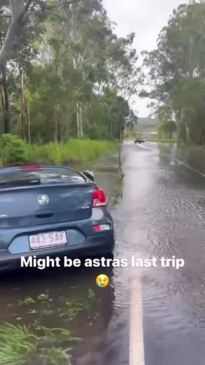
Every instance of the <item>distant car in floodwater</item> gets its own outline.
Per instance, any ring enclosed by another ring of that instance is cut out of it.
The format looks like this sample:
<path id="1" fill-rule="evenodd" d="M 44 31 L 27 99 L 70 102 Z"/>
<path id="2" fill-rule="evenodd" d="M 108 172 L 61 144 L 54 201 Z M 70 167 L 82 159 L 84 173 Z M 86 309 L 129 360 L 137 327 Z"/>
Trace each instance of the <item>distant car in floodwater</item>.
<path id="1" fill-rule="evenodd" d="M 21 256 L 27 257 L 31 256 L 42 257 L 48 256 L 52 257 L 63 256 L 73 257 L 86 256 L 101 256 L 112 255 L 114 247 L 114 238 L 113 221 L 107 206 L 108 201 L 104 191 L 96 185 L 93 174 L 87 171 L 77 172 L 70 168 L 62 166 L 50 166 L 38 164 L 5 168 L 0 169 L 0 269 L 7 269 L 14 266 L 19 266 Z"/>
<path id="2" fill-rule="evenodd" d="M 145 139 L 143 137 L 140 137 L 136 138 L 136 139 L 134 143 L 140 143 L 138 144 L 145 143 Z"/>

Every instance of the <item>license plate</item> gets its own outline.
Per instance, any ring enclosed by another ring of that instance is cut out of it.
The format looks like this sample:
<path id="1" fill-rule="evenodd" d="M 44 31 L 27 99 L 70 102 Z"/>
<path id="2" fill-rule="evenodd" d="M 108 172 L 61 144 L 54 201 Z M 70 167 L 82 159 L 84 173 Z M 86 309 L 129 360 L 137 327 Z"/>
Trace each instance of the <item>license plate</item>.
<path id="1" fill-rule="evenodd" d="M 65 231 L 61 231 L 59 232 L 41 233 L 42 234 L 33 235 L 29 236 L 29 240 L 31 249 L 37 249 L 54 247 L 63 246 L 67 244 L 67 238 L 66 233 Z"/>

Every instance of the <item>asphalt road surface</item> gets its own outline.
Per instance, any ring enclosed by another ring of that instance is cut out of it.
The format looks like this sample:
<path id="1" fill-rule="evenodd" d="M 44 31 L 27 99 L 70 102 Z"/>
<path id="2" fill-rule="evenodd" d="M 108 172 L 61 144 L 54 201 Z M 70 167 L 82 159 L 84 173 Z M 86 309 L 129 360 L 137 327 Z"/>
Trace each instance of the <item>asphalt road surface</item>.
<path id="1" fill-rule="evenodd" d="M 205 179 L 200 173 L 185 165 L 180 160 L 180 156 L 176 157 L 176 147 L 164 145 L 159 146 L 147 143 L 141 146 L 137 145 L 124 145 L 123 150 L 123 169 L 124 173 L 123 196 L 118 212 L 118 224 L 122 226 L 121 231 L 122 245 L 119 249 L 120 255 L 134 255 L 141 258 L 163 258 L 183 259 L 185 263 L 184 267 L 178 270 L 174 266 L 176 261 L 172 260 L 172 267 L 165 268 L 160 265 L 156 267 L 130 270 L 130 277 L 127 281 L 128 286 L 132 277 L 141 271 L 143 312 L 144 364 L 149 365 L 205 365 L 205 359 L 205 206 Z"/>

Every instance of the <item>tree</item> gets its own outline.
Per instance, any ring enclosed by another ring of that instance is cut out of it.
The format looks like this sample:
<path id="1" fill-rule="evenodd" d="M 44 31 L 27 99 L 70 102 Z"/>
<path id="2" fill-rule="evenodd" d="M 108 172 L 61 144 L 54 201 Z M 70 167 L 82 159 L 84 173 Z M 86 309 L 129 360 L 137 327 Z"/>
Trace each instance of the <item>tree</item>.
<path id="1" fill-rule="evenodd" d="M 171 112 L 171 118 L 166 120 L 176 123 L 179 137 L 183 135 L 187 142 L 200 143 L 204 143 L 205 137 L 205 107 L 204 100 L 205 70 L 205 4 L 194 3 L 189 5 L 181 5 L 173 13 L 167 26 L 163 28 L 159 36 L 157 49 L 151 52 L 144 52 L 144 66 L 148 72 L 143 75 L 145 91 L 141 96 L 148 96 L 155 101 L 155 111 L 166 106 Z"/>
<path id="2" fill-rule="evenodd" d="M 4 2 L 9 6 L 1 9 L 1 16 L 5 16 L 11 18 L 10 24 L 9 24 L 6 36 L 0 51 L 0 68 L 2 69 L 7 61 L 11 56 L 13 52 L 19 44 L 21 35 L 22 35 L 23 29 L 27 20 L 26 20 L 30 6 L 32 2 L 31 0 L 23 1 L 25 0 L 11 0 L 8 2 Z"/>
<path id="3" fill-rule="evenodd" d="M 69 6 L 72 1 L 55 2 L 51 0 L 50 1 L 38 0 L 32 1 L 34 0 L 2 0 L 3 6 L 0 10 L 0 17 L 10 18 L 11 20 L 9 23 L 6 35 L 2 46 L 0 50 L 0 70 L 4 65 L 11 57 L 13 53 L 20 45 L 25 26 L 28 24 L 30 17 L 36 14 L 44 13 L 44 14 L 48 13 L 53 9 L 57 7 Z M 77 1 L 79 0 L 72 0 Z"/>
<path id="4" fill-rule="evenodd" d="M 137 57 L 133 47 L 134 34 L 119 39 L 114 33 L 101 0 L 79 0 L 61 2 L 57 1 L 47 0 L 35 2 L 31 1 L 27 9 L 21 35 L 17 40 L 16 46 L 10 50 L 6 57 L 9 61 L 4 64 L 6 78 L 5 83 L 6 88 L 0 87 L 2 93 L 3 131 L 6 132 L 10 131 L 19 134 L 25 141 L 46 142 L 52 140 L 58 142 L 64 141 L 70 136 L 76 136 L 81 137 L 85 135 L 98 138 L 118 138 L 123 124 L 133 114 L 128 103 L 130 98 L 136 90 L 136 75 L 137 71 L 135 63 Z M 10 17 L 4 17 L 2 29 L 0 27 L 0 46 L 5 47 L 6 34 L 11 25 Z M 5 104 L 5 95 L 7 95 L 9 113 L 6 113 Z M 9 10 L 8 2 L 4 1 Z M 27 22 L 29 16 L 31 21 Z"/>

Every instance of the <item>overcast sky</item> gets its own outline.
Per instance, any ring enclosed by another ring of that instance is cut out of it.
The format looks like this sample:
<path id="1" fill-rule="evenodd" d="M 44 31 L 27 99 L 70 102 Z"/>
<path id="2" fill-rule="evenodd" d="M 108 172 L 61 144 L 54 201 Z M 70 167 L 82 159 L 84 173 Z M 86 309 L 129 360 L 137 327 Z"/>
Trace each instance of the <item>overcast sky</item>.
<path id="1" fill-rule="evenodd" d="M 150 50 L 156 47 L 156 43 L 157 37 L 162 27 L 167 24 L 169 17 L 172 13 L 173 9 L 177 7 L 180 3 L 184 3 L 187 1 L 173 0 L 103 0 L 106 9 L 108 13 L 109 18 L 117 24 L 116 29 L 116 33 L 122 36 L 132 32 L 136 33 L 135 46 L 138 53 L 139 53 L 143 50 Z M 137 98 L 135 108 L 139 116 L 149 116 L 150 110 L 146 108 L 147 101 Z"/>

